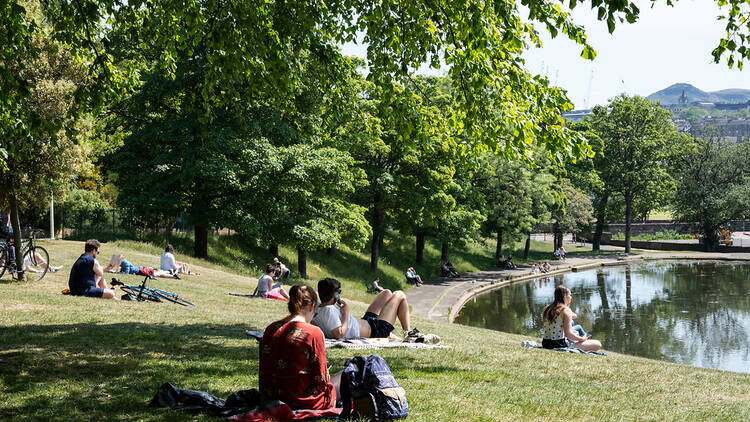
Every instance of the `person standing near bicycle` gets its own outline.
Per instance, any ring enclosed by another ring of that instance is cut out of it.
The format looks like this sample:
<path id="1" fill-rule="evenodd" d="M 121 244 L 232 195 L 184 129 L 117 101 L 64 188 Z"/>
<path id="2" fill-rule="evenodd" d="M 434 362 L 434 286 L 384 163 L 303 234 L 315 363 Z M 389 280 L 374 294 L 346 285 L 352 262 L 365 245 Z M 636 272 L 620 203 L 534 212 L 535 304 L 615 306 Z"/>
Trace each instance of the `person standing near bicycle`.
<path id="1" fill-rule="evenodd" d="M 114 289 L 107 288 L 103 269 L 96 259 L 101 245 L 99 241 L 95 239 L 88 239 L 85 244 L 85 253 L 78 258 L 71 269 L 69 281 L 69 289 L 72 295 L 92 297 L 119 300 L 115 293 Z"/>
<path id="2" fill-rule="evenodd" d="M 13 230 L 11 222 L 10 214 L 4 211 L 5 210 L 0 210 L 0 235 L 7 245 L 9 245 L 8 252 L 8 258 L 10 262 L 15 262 L 15 251 L 13 239 Z"/>

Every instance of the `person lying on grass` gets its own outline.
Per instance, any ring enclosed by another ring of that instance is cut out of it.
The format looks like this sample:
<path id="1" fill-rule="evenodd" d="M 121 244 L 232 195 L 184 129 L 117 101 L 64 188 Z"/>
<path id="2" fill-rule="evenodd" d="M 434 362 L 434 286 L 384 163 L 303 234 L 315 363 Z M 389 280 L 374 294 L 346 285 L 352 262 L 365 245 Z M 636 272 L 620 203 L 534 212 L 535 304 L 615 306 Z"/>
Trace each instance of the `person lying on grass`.
<path id="1" fill-rule="evenodd" d="M 560 285 L 555 288 L 554 293 L 554 301 L 544 307 L 542 314 L 543 320 L 543 334 L 542 347 L 547 349 L 564 348 L 572 347 L 587 351 L 597 351 L 602 347 L 599 341 L 590 339 L 590 335 L 584 336 L 578 335 L 573 328 L 573 321 L 575 315 L 569 306 L 572 298 L 570 290 L 565 285 Z"/>
<path id="2" fill-rule="evenodd" d="M 266 264 L 266 273 L 259 278 L 255 294 L 259 297 L 266 298 L 288 300 L 289 296 L 282 286 L 282 282 L 279 282 L 273 285 L 273 276 L 276 270 L 275 264 Z"/>
<path id="3" fill-rule="evenodd" d="M 318 292 L 321 302 L 318 312 L 312 323 L 321 328 L 326 337 L 339 339 L 366 338 L 388 338 L 394 328 L 395 319 L 399 320 L 406 338 L 419 336 L 419 330 L 410 328 L 410 319 L 409 308 L 405 294 L 401 291 L 392 292 L 386 289 L 378 294 L 368 308 L 362 319 L 358 319 L 351 315 L 347 303 L 340 298 L 341 287 L 339 281 L 333 278 L 324 278 L 318 282 Z"/>
<path id="4" fill-rule="evenodd" d="M 303 285 L 293 285 L 289 293 L 288 308 L 290 315 L 269 325 L 265 330 L 261 343 L 259 362 L 259 388 L 264 401 L 281 400 L 293 409 L 329 409 L 335 406 L 338 387 L 340 383 L 340 372 L 332 380 L 329 375 L 325 351 L 325 340 L 320 328 L 310 324 L 317 309 L 318 298 L 313 288 Z"/>
<path id="5" fill-rule="evenodd" d="M 114 254 L 108 265 L 104 269 L 105 272 L 118 272 L 124 274 L 131 274 L 148 275 L 156 277 L 179 279 L 177 273 L 172 273 L 168 271 L 156 270 L 154 268 L 142 266 L 135 266 L 127 260 L 120 254 Z"/>
<path id="6" fill-rule="evenodd" d="M 104 271 L 96 259 L 99 253 L 101 244 L 95 239 L 88 239 L 85 244 L 85 253 L 81 255 L 73 265 L 69 278 L 69 290 L 72 295 L 92 297 L 119 300 L 114 290 L 108 288 L 104 279 Z"/>
<path id="7" fill-rule="evenodd" d="M 24 256 L 23 267 L 23 271 L 28 272 L 34 273 L 38 273 L 42 271 L 40 268 L 47 268 L 49 272 L 54 273 L 58 271 L 64 267 L 62 266 L 51 266 L 43 259 L 39 253 L 34 252 L 34 259 L 32 263 L 31 255 Z"/>

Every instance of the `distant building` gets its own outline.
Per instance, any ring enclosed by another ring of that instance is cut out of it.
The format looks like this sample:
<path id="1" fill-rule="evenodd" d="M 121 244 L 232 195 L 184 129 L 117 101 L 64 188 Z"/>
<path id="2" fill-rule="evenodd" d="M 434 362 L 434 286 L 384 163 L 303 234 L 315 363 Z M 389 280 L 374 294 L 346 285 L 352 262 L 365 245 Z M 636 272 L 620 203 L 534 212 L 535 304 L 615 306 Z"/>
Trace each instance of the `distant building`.
<path id="1" fill-rule="evenodd" d="M 579 110 L 573 110 L 569 112 L 563 113 L 562 117 L 567 121 L 580 122 L 584 120 L 588 116 L 592 115 L 592 109 L 581 109 Z"/>

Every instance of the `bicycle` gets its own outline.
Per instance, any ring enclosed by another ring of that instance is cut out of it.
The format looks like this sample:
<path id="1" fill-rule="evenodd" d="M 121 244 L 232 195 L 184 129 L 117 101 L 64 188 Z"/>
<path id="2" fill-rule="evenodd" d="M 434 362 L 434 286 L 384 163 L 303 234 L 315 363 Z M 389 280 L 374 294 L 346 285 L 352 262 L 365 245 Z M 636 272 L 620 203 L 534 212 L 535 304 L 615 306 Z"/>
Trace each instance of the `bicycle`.
<path id="1" fill-rule="evenodd" d="M 155 280 L 155 277 L 146 275 L 141 285 L 127 285 L 116 278 L 112 278 L 111 283 L 113 290 L 115 286 L 120 286 L 120 289 L 125 292 L 129 300 L 162 302 L 164 300 L 184 306 L 195 307 L 194 304 L 179 296 L 175 293 L 156 288 L 146 287 L 148 280 Z"/>
<path id="2" fill-rule="evenodd" d="M 12 279 L 14 274 L 19 276 L 25 272 L 36 275 L 36 277 L 30 277 L 34 281 L 39 281 L 45 276 L 49 268 L 49 255 L 46 249 L 35 244 L 35 236 L 44 233 L 41 229 L 29 230 L 29 235 L 27 239 L 22 239 L 22 255 L 27 271 L 17 269 L 15 260 L 9 260 L 9 252 L 10 248 L 14 247 L 10 242 L 10 238 L 6 239 L 4 242 L 0 243 L 0 279 L 8 269 Z"/>

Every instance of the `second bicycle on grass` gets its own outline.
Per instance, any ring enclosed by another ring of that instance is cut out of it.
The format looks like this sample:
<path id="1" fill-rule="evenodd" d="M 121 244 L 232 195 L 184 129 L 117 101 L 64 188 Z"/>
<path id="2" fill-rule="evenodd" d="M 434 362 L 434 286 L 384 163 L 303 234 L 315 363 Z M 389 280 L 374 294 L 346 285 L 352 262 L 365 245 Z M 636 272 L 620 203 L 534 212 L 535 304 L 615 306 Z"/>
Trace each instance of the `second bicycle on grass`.
<path id="1" fill-rule="evenodd" d="M 22 239 L 22 244 L 23 270 L 18 271 L 15 260 L 10 258 L 14 255 L 10 251 L 14 246 L 8 239 L 0 243 L 0 279 L 5 273 L 7 269 L 12 278 L 17 278 L 23 273 L 28 273 L 29 280 L 35 281 L 39 281 L 45 276 L 47 272 L 56 272 L 60 267 L 55 267 L 49 266 L 49 255 L 46 249 L 40 246 L 35 243 L 36 237 L 44 233 L 41 229 L 29 230 L 29 235 L 27 239 Z"/>
<path id="2" fill-rule="evenodd" d="M 159 302 L 166 301 L 185 306 L 194 307 L 194 304 L 180 297 L 175 293 L 156 288 L 146 287 L 147 281 L 156 279 L 152 276 L 146 276 L 140 285 L 127 285 L 116 278 L 112 278 L 111 284 L 114 290 L 117 285 L 125 293 L 122 298 L 124 300 L 147 301 L 152 301 Z"/>

